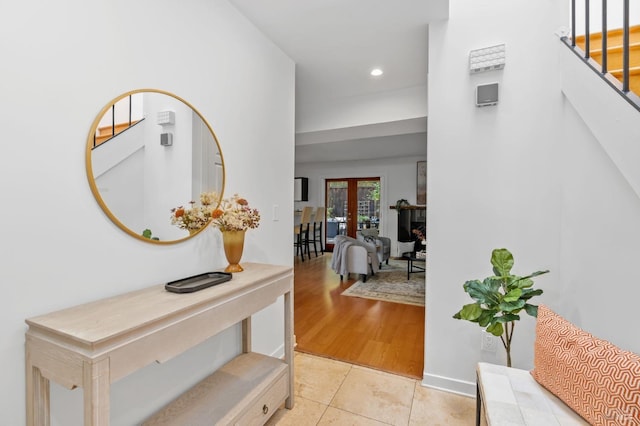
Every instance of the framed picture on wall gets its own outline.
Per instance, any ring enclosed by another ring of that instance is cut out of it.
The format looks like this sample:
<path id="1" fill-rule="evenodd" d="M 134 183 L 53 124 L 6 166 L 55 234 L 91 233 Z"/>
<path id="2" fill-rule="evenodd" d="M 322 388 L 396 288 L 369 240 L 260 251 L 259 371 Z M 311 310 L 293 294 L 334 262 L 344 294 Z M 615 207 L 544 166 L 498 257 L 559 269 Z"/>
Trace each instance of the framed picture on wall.
<path id="1" fill-rule="evenodd" d="M 416 205 L 426 205 L 426 161 L 417 161 L 417 190 Z"/>

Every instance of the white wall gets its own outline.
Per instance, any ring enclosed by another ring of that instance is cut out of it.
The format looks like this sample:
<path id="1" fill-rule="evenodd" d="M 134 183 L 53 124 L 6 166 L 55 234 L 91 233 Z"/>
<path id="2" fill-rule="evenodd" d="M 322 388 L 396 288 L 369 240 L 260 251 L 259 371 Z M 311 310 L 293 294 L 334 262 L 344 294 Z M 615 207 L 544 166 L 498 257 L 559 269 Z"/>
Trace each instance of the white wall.
<path id="1" fill-rule="evenodd" d="M 332 178 L 367 177 L 381 177 L 381 198 L 380 202 L 382 219 L 380 235 L 391 238 L 392 244 L 391 250 L 392 256 L 396 256 L 397 226 L 397 212 L 388 206 L 395 205 L 396 201 L 403 198 L 415 205 L 416 199 L 416 185 L 417 161 L 424 161 L 425 157 L 404 157 L 373 160 L 324 162 L 296 164 L 295 175 L 309 178 L 309 202 L 294 202 L 296 209 L 300 209 L 306 205 L 315 206 L 324 206 L 324 189 L 325 179 Z M 393 144 L 394 138 L 390 135 L 388 143 Z M 426 151 L 426 138 L 425 140 L 425 153 Z"/>
<path id="2" fill-rule="evenodd" d="M 166 213 L 177 206 L 188 206 L 188 202 L 192 200 L 192 182 L 194 174 L 192 160 L 192 151 L 194 146 L 192 109 L 177 99 L 162 94 L 146 93 L 144 99 L 145 119 L 145 155 L 144 159 L 145 179 L 144 183 L 145 191 L 145 225 L 140 232 L 146 228 L 151 229 L 154 235 L 163 240 L 174 240 L 184 238 L 189 232 L 170 225 Z M 176 123 L 162 126 L 157 124 L 157 114 L 161 111 L 174 111 Z M 160 141 L 161 133 L 173 133 L 173 146 L 161 146 Z"/>
<path id="3" fill-rule="evenodd" d="M 428 262 L 426 303 L 425 384 L 471 394 L 474 390 L 475 364 L 480 360 L 505 363 L 504 351 L 493 356 L 480 353 L 481 329 L 475 324 L 453 319 L 453 314 L 471 300 L 462 287 L 464 281 L 491 275 L 490 255 L 493 248 L 507 247 L 515 256 L 514 272 L 523 274 L 541 269 L 551 269 L 551 274 L 538 278 L 537 283 L 550 296 L 560 280 L 558 272 L 560 198 L 556 146 L 561 137 L 559 119 L 562 101 L 557 70 L 556 45 L 560 41 L 552 34 L 562 21 L 564 8 L 552 1 L 533 2 L 504 0 L 458 0 L 451 3 L 450 21 L 430 25 L 429 119 L 428 124 L 429 144 L 427 242 Z M 468 51 L 501 43 L 506 43 L 506 65 L 504 70 L 470 75 L 468 69 Z M 534 320 L 528 316 L 518 323 L 512 349 L 514 367 L 531 366 Z M 500 102 L 497 106 L 477 108 L 474 101 L 476 85 L 495 81 L 499 83 Z M 513 18 L 527 16 L 526 20 Z"/>
<path id="4" fill-rule="evenodd" d="M 163 239 L 167 239 L 167 234 L 163 233 L 158 227 L 154 227 L 145 220 L 145 169 L 144 164 L 145 148 L 141 147 L 123 159 L 119 158 L 116 164 L 100 175 L 94 174 L 96 185 L 103 201 L 110 211 L 119 221 L 133 231 L 141 232 L 150 227 L 154 230 L 156 236 L 161 235 Z M 110 154 L 115 151 L 108 152 L 109 146 L 105 145 L 99 150 L 101 154 Z M 92 158 L 98 157 L 98 151 L 93 151 Z M 126 136 L 132 136 L 133 132 Z M 181 237 L 173 237 L 178 240 Z"/>
<path id="5" fill-rule="evenodd" d="M 294 219 L 282 214 L 279 221 L 272 221 L 273 204 L 283 211 L 293 210 L 294 94 L 294 64 L 224 0 L 150 1 L 101 0 L 89 3 L 78 0 L 65 0 L 54 2 L 9 2 L 10 13 L 0 13 L 0 50 L 3 54 L 0 87 L 0 114 L 6 146 L 0 160 L 2 207 L 0 211 L 0 281 L 5 289 L 0 311 L 0 373 L 3 397 L 0 406 L 3 425 L 24 425 L 24 318 L 225 266 L 219 233 L 214 229 L 179 245 L 152 245 L 131 238 L 111 223 L 93 199 L 85 174 L 84 154 L 87 135 L 96 114 L 107 101 L 126 91 L 146 87 L 167 90 L 191 102 L 211 124 L 220 142 L 226 166 L 226 195 L 239 192 L 263 213 L 261 227 L 248 232 L 243 260 L 292 265 L 290 237 Z M 153 365 L 116 383 L 112 389 L 111 425 L 134 425 L 239 351 L 239 330 L 236 326 L 191 351 L 161 365 Z M 254 349 L 271 354 L 282 354 L 282 301 L 256 315 Z M 52 394 L 52 425 L 81 425 L 81 390 L 68 391 L 55 385 Z"/>
<path id="6" fill-rule="evenodd" d="M 581 59 L 564 46 L 560 46 L 562 90 L 566 97 L 563 107 L 564 133 L 561 146 L 563 156 L 571 166 L 562 168 L 563 198 L 561 223 L 563 231 L 561 254 L 563 279 L 573 291 L 573 300 L 565 309 L 568 317 L 580 322 L 589 331 L 636 353 L 640 353 L 640 341 L 635 333 L 630 333 L 618 324 L 635 322 L 636 304 L 640 291 L 634 280 L 628 278 L 635 274 L 634 262 L 640 255 L 640 225 L 636 219 L 640 214 L 640 175 L 635 165 L 640 154 L 637 142 L 640 138 L 640 130 L 637 125 L 640 113 L 602 80 L 598 75 L 583 64 Z M 597 102 L 587 96 L 590 92 Z M 612 295 L 622 295 L 612 300 Z"/>
<path id="7" fill-rule="evenodd" d="M 417 118 L 426 117 L 427 113 L 427 91 L 426 86 L 417 86 L 397 90 L 361 96 L 356 96 L 334 100 L 322 101 L 312 104 L 299 104 L 296 109 L 296 132 L 301 133 L 344 128 Z"/>
<path id="8" fill-rule="evenodd" d="M 566 124 L 559 150 L 569 167 L 562 167 L 562 196 L 560 269 L 561 279 L 555 300 L 550 301 L 563 315 L 596 336 L 606 339 L 622 348 L 640 354 L 640 340 L 635 329 L 637 322 L 637 302 L 640 297 L 640 288 L 635 277 L 637 269 L 637 260 L 640 256 L 640 199 L 596 137 L 589 131 L 570 102 L 566 101 L 563 106 L 563 118 Z"/>
<path id="9" fill-rule="evenodd" d="M 531 2 L 520 0 L 457 0 L 451 3 L 450 20 L 430 26 L 428 217 L 428 261 L 424 384 L 473 395 L 475 388 L 475 364 L 482 360 L 505 364 L 504 350 L 494 355 L 480 352 L 480 326 L 451 318 L 454 313 L 471 300 L 461 287 L 466 280 L 491 275 L 490 252 L 495 247 L 507 247 L 515 254 L 514 272 L 523 274 L 540 269 L 550 269 L 552 273 L 536 278 L 536 286 L 546 292 L 534 301 L 544 303 L 579 326 L 626 349 L 640 353 L 640 343 L 624 324 L 636 323 L 634 304 L 640 294 L 634 279 L 634 260 L 640 255 L 638 240 L 640 207 L 638 197 L 562 93 L 560 58 L 567 48 L 552 34 L 569 20 L 567 4 L 550 0 Z M 506 42 L 507 54 L 505 70 L 469 76 L 468 71 L 468 50 Z M 532 368 L 535 319 L 526 316 L 517 324 L 512 352 L 515 368 Z M 475 85 L 491 81 L 500 82 L 500 103 L 494 107 L 475 108 L 473 101 Z"/>
<path id="10" fill-rule="evenodd" d="M 603 84 L 601 77 L 589 67 L 585 66 L 582 60 L 569 49 L 560 49 L 561 56 L 562 90 L 569 101 L 576 109 L 591 132 L 595 136 L 606 152 L 634 190 L 640 197 L 640 170 L 637 166 L 637 160 L 640 156 L 640 146 L 636 141 L 640 140 L 640 128 L 637 124 L 638 120 L 638 111 L 621 96 L 607 84 Z M 598 102 L 592 102 L 593 96 L 597 96 Z M 584 89 L 589 86 L 589 90 Z"/>

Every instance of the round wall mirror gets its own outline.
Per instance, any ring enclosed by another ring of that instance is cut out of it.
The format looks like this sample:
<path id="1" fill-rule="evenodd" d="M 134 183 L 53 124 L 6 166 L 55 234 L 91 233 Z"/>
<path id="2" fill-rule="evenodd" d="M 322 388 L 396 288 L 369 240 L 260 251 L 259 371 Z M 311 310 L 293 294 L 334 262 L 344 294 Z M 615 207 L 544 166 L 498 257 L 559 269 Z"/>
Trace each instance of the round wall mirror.
<path id="1" fill-rule="evenodd" d="M 153 89 L 141 89 L 122 94 L 105 105 L 93 122 L 88 138 L 86 150 L 86 166 L 89 183 L 96 200 L 110 219 L 125 232 L 139 239 L 153 243 L 168 244 L 185 240 L 197 234 L 199 230 L 186 230 L 173 220 L 177 208 L 189 209 L 193 206 L 200 206 L 200 194 L 215 192 L 222 198 L 224 186 L 224 163 L 218 141 L 211 127 L 198 111 L 186 101 L 171 93 Z"/>

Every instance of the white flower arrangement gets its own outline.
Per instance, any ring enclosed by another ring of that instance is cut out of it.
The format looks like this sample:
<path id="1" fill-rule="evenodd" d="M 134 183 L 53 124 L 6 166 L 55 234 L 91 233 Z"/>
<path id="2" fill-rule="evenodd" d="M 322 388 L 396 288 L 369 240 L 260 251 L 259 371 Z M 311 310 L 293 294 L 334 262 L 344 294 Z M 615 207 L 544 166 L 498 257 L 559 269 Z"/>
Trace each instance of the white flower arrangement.
<path id="1" fill-rule="evenodd" d="M 249 207 L 246 199 L 242 198 L 237 194 L 230 198 L 223 199 L 217 209 L 212 212 L 211 217 L 211 223 L 222 231 L 241 231 L 259 227 L 260 215 L 259 210 Z"/>
<path id="2" fill-rule="evenodd" d="M 200 196 L 200 206 L 197 206 L 195 201 L 188 202 L 191 206 L 187 208 L 180 206 L 171 209 L 171 224 L 177 226 L 190 232 L 195 232 L 205 227 L 210 223 L 214 209 L 217 205 L 220 198 L 216 192 L 203 192 Z"/>

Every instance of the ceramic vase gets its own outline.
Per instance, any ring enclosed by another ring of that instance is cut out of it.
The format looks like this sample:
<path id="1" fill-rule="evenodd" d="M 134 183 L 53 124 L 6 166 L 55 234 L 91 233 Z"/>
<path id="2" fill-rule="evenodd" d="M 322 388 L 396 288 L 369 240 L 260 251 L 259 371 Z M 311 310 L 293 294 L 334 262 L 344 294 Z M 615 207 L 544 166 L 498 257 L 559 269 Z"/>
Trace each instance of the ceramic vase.
<path id="1" fill-rule="evenodd" d="M 224 271 L 227 272 L 240 272 L 244 270 L 239 263 L 242 256 L 245 236 L 245 230 L 240 231 L 222 231 L 224 251 L 226 258 L 229 264 Z"/>

